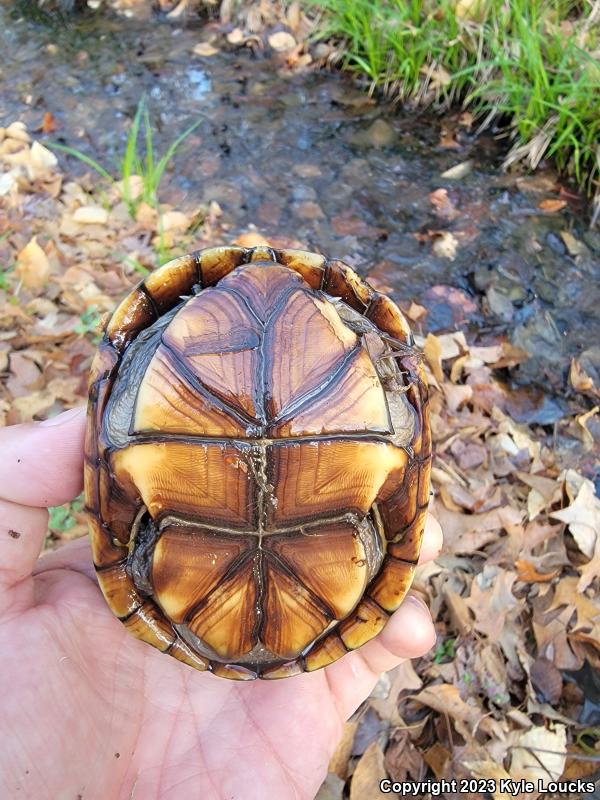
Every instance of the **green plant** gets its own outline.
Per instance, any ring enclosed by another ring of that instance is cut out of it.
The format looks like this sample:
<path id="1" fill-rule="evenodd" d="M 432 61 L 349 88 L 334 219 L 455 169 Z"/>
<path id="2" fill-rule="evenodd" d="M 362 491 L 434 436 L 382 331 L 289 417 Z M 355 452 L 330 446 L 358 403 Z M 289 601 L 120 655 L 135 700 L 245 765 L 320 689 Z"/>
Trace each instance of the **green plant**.
<path id="1" fill-rule="evenodd" d="M 120 178 L 123 182 L 123 197 L 133 218 L 139 203 L 144 202 L 154 207 L 158 206 L 158 190 L 166 169 L 184 140 L 198 127 L 202 119 L 198 120 L 190 126 L 169 145 L 163 155 L 158 158 L 155 148 L 154 135 L 149 112 L 143 96 L 137 107 L 128 136 L 124 152 L 119 165 Z M 50 143 L 50 147 L 80 160 L 107 180 L 113 181 L 113 177 L 107 169 L 90 157 L 75 148 L 57 143 Z M 135 175 L 142 179 L 142 190 L 140 194 L 133 194 L 131 190 L 131 178 Z M 142 153 L 140 139 L 143 138 L 144 145 Z M 139 136 L 143 125 L 143 137 Z"/>
<path id="2" fill-rule="evenodd" d="M 91 305 L 80 315 L 80 319 L 75 328 L 75 332 L 81 335 L 96 334 L 93 338 L 95 341 L 98 337 L 98 330 L 100 323 L 101 317 L 95 305 Z"/>
<path id="3" fill-rule="evenodd" d="M 77 521 L 74 514 L 81 511 L 84 505 L 83 497 L 81 496 L 72 501 L 63 505 L 49 508 L 49 518 L 48 527 L 50 531 L 60 533 L 67 531 L 74 527 Z"/>
<path id="4" fill-rule="evenodd" d="M 495 119 L 511 126 L 513 145 L 506 163 L 523 160 L 534 168 L 543 156 L 554 157 L 558 166 L 591 191 L 597 190 L 600 177 L 600 64 L 597 55 L 600 44 L 599 21 L 595 5 L 568 0 L 482 0 L 474 2 L 418 0 L 305 0 L 310 7 L 319 9 L 323 16 L 317 38 L 337 39 L 342 65 L 369 78 L 370 84 L 407 103 L 420 105 L 435 104 L 443 108 L 458 100 L 472 109 L 485 126 Z"/>
<path id="5" fill-rule="evenodd" d="M 436 648 L 433 660 L 435 664 L 440 664 L 447 660 L 453 660 L 455 657 L 455 648 L 456 638 L 448 638 Z"/>

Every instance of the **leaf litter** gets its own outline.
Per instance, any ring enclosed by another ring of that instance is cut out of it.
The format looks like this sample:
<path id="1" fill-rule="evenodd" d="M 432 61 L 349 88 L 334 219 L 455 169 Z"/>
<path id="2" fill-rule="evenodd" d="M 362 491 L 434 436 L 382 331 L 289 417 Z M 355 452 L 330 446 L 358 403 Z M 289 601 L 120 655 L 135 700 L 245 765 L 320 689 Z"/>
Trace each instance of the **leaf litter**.
<path id="1" fill-rule="evenodd" d="M 577 471 L 544 426 L 516 421 L 509 413 L 514 397 L 505 380 L 505 371 L 527 360 L 529 354 L 499 335 L 478 343 L 459 331 L 440 335 L 426 332 L 426 309 L 414 302 L 405 309 L 419 332 L 431 386 L 432 429 L 436 447 L 432 509 L 445 531 L 445 547 L 437 561 L 418 570 L 414 589 L 429 600 L 439 637 L 433 652 L 382 677 L 371 697 L 346 726 L 319 798 L 374 798 L 380 779 L 415 780 L 470 777 L 551 778 L 587 776 L 600 752 L 600 728 L 579 722 L 586 697 L 571 674 L 588 663 L 595 671 L 600 665 L 600 503 L 589 471 Z M 105 191 L 90 174 L 76 180 L 61 172 L 54 154 L 37 141 L 21 122 L 0 130 L 0 418 L 1 426 L 47 418 L 85 401 L 88 369 L 96 346 L 100 324 L 126 290 L 166 260 L 210 244 L 232 242 L 251 247 L 266 241 L 256 230 L 232 231 L 224 222 L 217 202 L 190 209 L 139 204 L 132 221 L 125 199 L 141 193 L 138 176 L 130 175 L 128 187 L 114 183 Z M 598 397 L 598 385 L 583 364 L 574 359 L 569 382 L 576 401 L 561 433 L 586 452 L 598 447 L 596 439 L 576 434 Z M 54 511 L 48 548 L 86 533 L 80 500 Z M 451 195 L 444 191 L 429 197 L 436 214 L 447 221 L 456 214 Z M 306 243 L 283 239 L 269 242 L 272 246 L 302 246 Z"/>

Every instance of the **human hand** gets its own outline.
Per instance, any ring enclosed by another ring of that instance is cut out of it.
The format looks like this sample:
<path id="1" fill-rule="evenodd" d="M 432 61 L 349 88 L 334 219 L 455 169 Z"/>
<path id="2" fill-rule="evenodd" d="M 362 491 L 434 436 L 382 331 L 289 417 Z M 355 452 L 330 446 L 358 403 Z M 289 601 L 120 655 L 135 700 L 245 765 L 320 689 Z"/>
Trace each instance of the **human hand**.
<path id="1" fill-rule="evenodd" d="M 436 637 L 426 605 L 410 594 L 376 639 L 322 670 L 279 681 L 233 682 L 198 672 L 133 638 L 111 613 L 98 588 L 87 538 L 75 541 L 39 558 L 49 518 L 45 507 L 71 501 L 81 490 L 84 412 L 77 409 L 46 422 L 0 429 L 0 647 L 2 654 L 2 689 L 0 693 L 0 716 L 4 732 L 0 754 L 0 796 L 7 799 L 58 800 L 241 800 L 312 800 L 322 781 L 345 720 L 368 695 L 381 672 L 428 651 Z M 420 562 L 434 558 L 441 549 L 441 529 L 432 517 L 428 518 Z"/>

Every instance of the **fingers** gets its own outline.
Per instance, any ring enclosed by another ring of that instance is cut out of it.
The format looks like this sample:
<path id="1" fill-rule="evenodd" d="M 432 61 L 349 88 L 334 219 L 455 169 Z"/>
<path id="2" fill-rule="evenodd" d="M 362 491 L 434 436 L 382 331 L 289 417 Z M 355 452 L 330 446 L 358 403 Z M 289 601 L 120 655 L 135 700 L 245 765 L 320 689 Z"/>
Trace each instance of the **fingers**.
<path id="1" fill-rule="evenodd" d="M 326 668 L 327 677 L 341 716 L 345 719 L 349 717 L 362 701 L 368 696 L 381 673 L 395 667 L 407 658 L 414 658 L 425 654 L 435 643 L 435 631 L 430 613 L 424 603 L 413 595 L 409 595 L 398 610 L 394 613 L 381 633 L 374 639 Z"/>
<path id="2" fill-rule="evenodd" d="M 51 570 L 64 569 L 79 572 L 96 582 L 96 573 L 93 563 L 89 537 L 86 536 L 61 545 L 58 549 L 42 555 L 35 565 L 33 574 L 38 575 Z"/>
<path id="3" fill-rule="evenodd" d="M 436 558 L 441 553 L 443 542 L 443 535 L 441 527 L 436 518 L 430 512 L 427 515 L 423 538 L 419 560 L 420 565 Z"/>
<path id="4" fill-rule="evenodd" d="M 41 423 L 27 423 L 0 429 L 0 499 L 28 506 L 44 507 L 63 504 L 78 495 L 82 487 L 83 455 L 83 442 L 85 423 L 85 410 L 78 407 Z"/>
<path id="5" fill-rule="evenodd" d="M 400 607 L 391 617 L 379 635 L 361 647 L 326 668 L 327 678 L 342 717 L 347 718 L 370 693 L 380 673 L 394 668 L 406 659 L 423 656 L 435 644 L 436 634 L 430 612 L 425 603 L 414 594 L 409 594 Z M 419 561 L 422 565 L 438 556 L 442 548 L 443 539 L 441 527 L 432 514 L 427 516 Z"/>
<path id="6" fill-rule="evenodd" d="M 4 619 L 8 613 L 20 613 L 33 604 L 32 582 L 24 580 L 29 576 L 42 547 L 47 531 L 48 512 L 44 509 L 26 507 L 0 500 L 0 614 Z"/>

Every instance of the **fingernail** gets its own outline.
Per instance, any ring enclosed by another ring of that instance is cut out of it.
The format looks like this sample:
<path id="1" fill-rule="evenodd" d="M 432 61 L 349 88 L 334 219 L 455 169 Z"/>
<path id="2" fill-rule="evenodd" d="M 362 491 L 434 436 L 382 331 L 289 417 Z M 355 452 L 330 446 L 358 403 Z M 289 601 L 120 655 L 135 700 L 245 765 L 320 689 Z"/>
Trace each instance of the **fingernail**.
<path id="1" fill-rule="evenodd" d="M 68 422 L 78 415 L 85 413 L 85 409 L 82 407 L 76 407 L 39 422 L 40 426 L 48 427 L 61 425 Z"/>
<path id="2" fill-rule="evenodd" d="M 427 605 L 421 598 L 416 595 L 410 594 L 404 599 L 404 604 L 407 604 L 419 613 L 425 615 L 429 618 L 430 616 L 430 611 Z"/>

